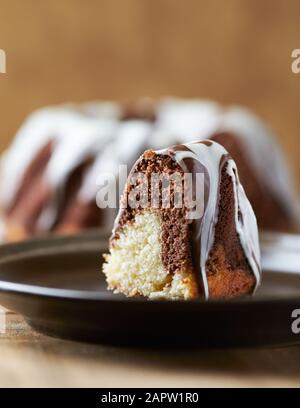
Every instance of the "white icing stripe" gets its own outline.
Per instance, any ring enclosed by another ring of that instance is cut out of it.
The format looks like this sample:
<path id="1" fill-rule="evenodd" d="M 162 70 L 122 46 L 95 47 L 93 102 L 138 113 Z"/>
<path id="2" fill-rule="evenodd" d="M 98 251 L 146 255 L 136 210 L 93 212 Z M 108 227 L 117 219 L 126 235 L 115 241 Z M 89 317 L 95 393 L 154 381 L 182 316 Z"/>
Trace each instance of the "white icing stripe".
<path id="1" fill-rule="evenodd" d="M 116 128 L 116 124 L 110 120 L 86 120 L 70 118 L 70 122 L 66 121 L 64 117 L 64 121 L 59 128 L 61 136 L 55 140 L 55 146 L 46 170 L 46 179 L 52 192 L 52 201 L 48 203 L 48 206 L 43 210 L 37 223 L 38 229 L 42 231 L 50 229 L 55 222 L 61 198 L 64 193 L 64 187 L 73 171 L 88 158 L 95 158 L 109 141 Z M 73 125 L 77 129 L 74 131 Z"/>
<path id="2" fill-rule="evenodd" d="M 53 136 L 52 133 L 52 126 L 49 130 L 49 125 L 48 121 L 44 121 L 44 111 L 38 111 L 31 115 L 19 131 L 12 145 L 4 154 L 2 161 L 0 195 L 1 204 L 5 208 L 9 207 L 13 201 L 22 181 L 23 176 L 26 170 L 34 158 L 42 148 L 42 147 L 48 143 Z M 46 113 L 52 116 L 52 110 L 50 110 Z"/>
<path id="3" fill-rule="evenodd" d="M 200 258 L 200 267 L 205 297 L 209 299 L 209 293 L 206 270 L 206 264 L 215 239 L 215 226 L 218 220 L 219 189 L 220 183 L 220 167 L 222 160 L 228 153 L 222 146 L 215 142 L 207 141 L 209 145 L 199 142 L 192 142 L 184 145 L 190 150 L 178 150 L 173 157 L 186 173 L 188 171 L 184 162 L 186 159 L 190 158 L 200 163 L 206 168 L 209 179 L 209 191 L 208 200 L 203 217 L 201 221 L 201 228 L 199 232 Z M 258 241 L 258 233 L 255 215 L 242 187 L 237 176 L 237 169 L 234 161 L 230 159 L 226 161 L 228 174 L 232 179 L 234 189 L 235 209 L 235 220 L 236 228 L 245 255 L 256 279 L 256 288 L 260 282 L 260 270 L 258 264 L 260 264 L 260 253 Z M 170 155 L 169 148 L 155 152 L 158 154 Z M 238 213 L 239 209 L 241 213 L 243 221 L 240 221 Z"/>
<path id="4" fill-rule="evenodd" d="M 160 103 L 157 110 L 157 114 L 156 129 L 161 133 L 165 132 L 167 134 L 174 140 L 180 143 L 189 142 L 187 141 L 205 139 L 217 130 L 221 111 L 221 107 L 215 102 L 203 100 L 193 100 L 167 99 Z"/>
<path id="5" fill-rule="evenodd" d="M 150 140 L 151 124 L 144 121 L 130 120 L 123 122 L 119 120 L 119 116 L 113 117 L 117 113 L 113 106 L 97 104 L 77 107 L 70 105 L 39 110 L 31 115 L 19 131 L 14 142 L 10 148 L 3 156 L 1 162 L 0 197 L 1 204 L 5 210 L 11 206 L 20 187 L 25 173 L 35 157 L 48 142 L 53 141 L 53 151 L 45 171 L 45 181 L 51 189 L 52 196 L 51 200 L 43 210 L 37 221 L 37 229 L 41 231 L 49 230 L 53 225 L 56 219 L 60 202 L 64 193 L 64 187 L 73 171 L 88 158 L 94 159 L 94 163 L 87 172 L 77 198 L 84 202 L 95 201 L 97 190 L 97 178 L 101 172 L 112 172 L 117 176 L 119 164 L 128 164 L 130 167 L 135 160 L 149 145 Z"/>
<path id="6" fill-rule="evenodd" d="M 159 106 L 157 128 L 160 133 L 164 131 L 169 135 L 169 139 L 175 138 L 177 143 L 186 143 L 193 139 L 201 140 L 211 138 L 215 132 L 232 132 L 244 144 L 246 152 L 249 158 L 248 162 L 256 176 L 258 182 L 262 184 L 285 209 L 295 221 L 295 223 L 299 223 L 299 210 L 295 193 L 295 187 L 290 172 L 282 154 L 277 145 L 275 136 L 271 129 L 259 118 L 247 109 L 235 106 L 225 108 L 218 104 L 210 101 L 175 99 L 169 99 L 162 102 Z"/>
<path id="7" fill-rule="evenodd" d="M 120 104 L 100 102 L 83 104 L 70 104 L 38 110 L 29 117 L 17 134 L 16 138 L 9 150 L 2 156 L 0 184 L 0 202 L 5 211 L 13 203 L 27 169 L 40 150 L 52 139 L 55 143 L 53 154 L 47 166 L 47 180 L 54 192 L 53 201 L 40 217 L 39 224 L 45 229 L 53 222 L 59 198 L 70 175 L 88 156 L 95 158 L 95 162 L 86 175 L 78 196 L 78 200 L 85 201 L 94 200 L 97 190 L 97 178 L 101 172 L 116 171 L 118 164 L 130 164 L 147 148 L 159 149 L 173 144 L 186 142 L 194 138 L 198 140 L 209 138 L 217 131 L 233 131 L 244 144 L 249 158 L 249 163 L 257 174 L 257 180 L 262 183 L 297 221 L 299 213 L 290 176 L 283 159 L 274 141 L 272 133 L 261 121 L 244 109 L 234 107 L 226 109 L 211 101 L 174 99 L 164 100 L 157 104 L 157 120 L 153 123 L 134 120 L 121 122 L 122 108 Z"/>
<path id="8" fill-rule="evenodd" d="M 293 184 L 292 178 L 283 156 L 277 145 L 275 136 L 271 129 L 257 117 L 247 110 L 248 109 L 233 106 L 225 110 L 219 127 L 221 131 L 226 131 L 233 132 L 243 144 L 249 158 L 249 164 L 254 172 L 259 183 L 261 183 L 286 210 L 295 220 L 299 220 L 299 211 L 295 194 L 295 188 Z"/>
<path id="9" fill-rule="evenodd" d="M 70 172 L 74 167 L 80 163 L 85 154 L 92 152 L 93 156 L 100 150 L 110 137 L 113 132 L 116 122 L 110 119 L 94 118 L 87 117 L 77 111 L 64 107 L 58 108 L 50 108 L 39 110 L 31 115 L 19 131 L 14 142 L 4 157 L 1 177 L 0 198 L 2 205 L 6 208 L 11 205 L 22 181 L 24 175 L 27 169 L 40 150 L 52 139 L 55 144 L 52 156 L 47 169 L 48 180 L 54 188 L 63 183 Z"/>
<path id="10" fill-rule="evenodd" d="M 242 246 L 247 259 L 256 279 L 256 284 L 255 291 L 261 283 L 261 270 L 259 269 L 260 259 L 260 249 L 259 244 L 258 229 L 255 214 L 242 186 L 239 181 L 238 175 L 235 163 L 232 159 L 227 162 L 227 172 L 233 180 L 235 200 L 235 219 L 236 229 Z M 242 215 L 242 220 L 239 219 L 239 210 Z"/>
<path id="11" fill-rule="evenodd" d="M 127 164 L 129 170 L 140 154 L 140 153 L 148 148 L 152 129 L 151 124 L 140 120 L 134 120 L 121 123 L 116 130 L 115 137 L 105 146 L 103 150 L 98 156 L 91 168 L 87 173 L 79 193 L 80 200 L 84 202 L 89 202 L 95 199 L 97 188 L 101 183 L 101 177 L 105 178 L 108 173 L 109 173 L 116 177 L 118 174 L 120 164 Z"/>

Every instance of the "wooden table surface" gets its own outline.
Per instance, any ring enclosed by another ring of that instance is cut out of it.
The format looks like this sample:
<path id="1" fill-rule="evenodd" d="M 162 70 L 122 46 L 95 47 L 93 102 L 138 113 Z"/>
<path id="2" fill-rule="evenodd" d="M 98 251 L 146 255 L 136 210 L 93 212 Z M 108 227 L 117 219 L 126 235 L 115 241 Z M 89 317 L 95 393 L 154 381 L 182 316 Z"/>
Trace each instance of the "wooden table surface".
<path id="1" fill-rule="evenodd" d="M 110 347 L 72 342 L 48 337 L 34 332 L 24 321 L 22 317 L 11 312 L 6 312 L 6 332 L 0 335 L 0 387 L 156 387 L 183 387 L 244 386 L 248 387 L 257 386 L 300 386 L 300 347 L 234 350 L 162 351 Z"/>

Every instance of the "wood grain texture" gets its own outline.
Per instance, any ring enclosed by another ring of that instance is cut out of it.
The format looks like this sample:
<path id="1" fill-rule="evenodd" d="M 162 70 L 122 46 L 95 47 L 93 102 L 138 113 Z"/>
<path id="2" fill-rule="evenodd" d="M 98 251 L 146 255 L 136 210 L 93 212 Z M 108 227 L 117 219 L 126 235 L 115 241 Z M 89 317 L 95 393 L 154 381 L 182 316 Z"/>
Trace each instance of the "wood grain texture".
<path id="1" fill-rule="evenodd" d="M 52 338 L 33 332 L 20 316 L 10 312 L 7 316 L 7 333 L 0 335 L 0 387 L 154 387 L 212 387 L 216 386 L 227 387 L 249 387 L 256 386 L 261 387 L 300 386 L 300 347 L 293 347 L 277 349 L 211 350 L 187 351 L 159 351 L 111 347 L 71 342 Z"/>
<path id="2" fill-rule="evenodd" d="M 0 0 L 0 47 L 7 52 L 7 75 L 0 75 L 0 150 L 5 147 L 26 115 L 36 108 L 45 105 L 68 101 L 79 101 L 103 98 L 127 100 L 144 95 L 155 96 L 172 95 L 213 98 L 225 103 L 240 103 L 248 105 L 268 120 L 276 130 L 300 177 L 299 147 L 300 117 L 298 110 L 300 90 L 300 74 L 296 75 L 291 72 L 291 53 L 294 48 L 300 48 L 299 0 L 228 0 L 224 2 L 217 0 L 187 0 L 183 1 L 163 0 L 91 0 L 87 3 L 82 0 Z"/>

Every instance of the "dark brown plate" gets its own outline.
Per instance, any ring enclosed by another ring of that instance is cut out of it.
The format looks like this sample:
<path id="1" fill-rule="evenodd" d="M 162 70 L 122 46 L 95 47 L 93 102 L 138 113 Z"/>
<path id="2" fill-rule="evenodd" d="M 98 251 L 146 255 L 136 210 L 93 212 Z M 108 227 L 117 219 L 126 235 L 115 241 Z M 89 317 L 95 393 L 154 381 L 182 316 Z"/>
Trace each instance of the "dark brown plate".
<path id="1" fill-rule="evenodd" d="M 75 237 L 63 238 L 55 237 L 16 244 L 4 245 L 0 247 L 0 304 L 23 315 L 32 327 L 46 334 L 78 340 L 115 344 L 137 345 L 141 347 L 148 346 L 186 347 L 286 345 L 299 343 L 300 336 L 292 333 L 291 326 L 293 319 L 291 315 L 294 309 L 300 308 L 300 274 L 265 272 L 263 284 L 254 297 L 228 301 L 148 301 L 144 299 L 130 299 L 107 292 L 105 281 L 101 273 L 102 253 L 106 251 L 107 239 L 104 234 L 92 233 Z"/>

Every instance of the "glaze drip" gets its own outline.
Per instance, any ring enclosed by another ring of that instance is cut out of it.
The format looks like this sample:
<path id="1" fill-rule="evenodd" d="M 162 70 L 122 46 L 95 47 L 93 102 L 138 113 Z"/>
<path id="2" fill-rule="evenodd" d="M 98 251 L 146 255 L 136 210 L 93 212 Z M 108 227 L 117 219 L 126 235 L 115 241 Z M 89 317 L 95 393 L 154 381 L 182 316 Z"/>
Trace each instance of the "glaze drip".
<path id="1" fill-rule="evenodd" d="M 196 171 L 204 174 L 204 212 L 202 217 L 192 221 L 191 229 L 192 233 L 192 256 L 195 269 L 200 275 L 200 285 L 202 286 L 205 297 L 209 299 L 209 293 L 206 267 L 207 261 L 215 239 L 215 229 L 218 219 L 218 206 L 220 198 L 220 186 L 222 169 L 226 167 L 226 172 L 231 178 L 233 185 L 235 208 L 235 226 L 242 247 L 251 269 L 256 279 L 256 288 L 259 284 L 261 279 L 261 272 L 259 267 L 260 261 L 260 253 L 258 245 L 258 235 L 256 221 L 252 208 L 239 181 L 236 165 L 226 150 L 220 145 L 214 142 L 204 140 L 181 145 L 158 151 L 155 153 L 172 157 L 185 173 L 192 173 Z"/>

